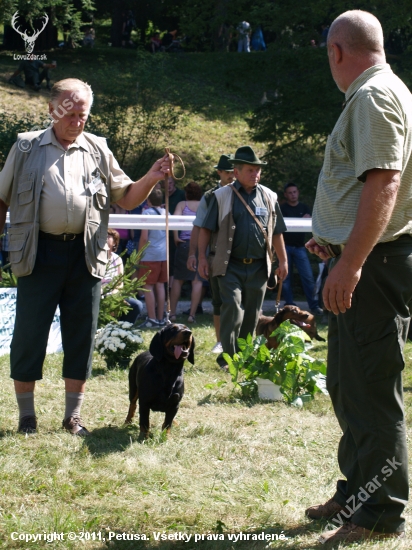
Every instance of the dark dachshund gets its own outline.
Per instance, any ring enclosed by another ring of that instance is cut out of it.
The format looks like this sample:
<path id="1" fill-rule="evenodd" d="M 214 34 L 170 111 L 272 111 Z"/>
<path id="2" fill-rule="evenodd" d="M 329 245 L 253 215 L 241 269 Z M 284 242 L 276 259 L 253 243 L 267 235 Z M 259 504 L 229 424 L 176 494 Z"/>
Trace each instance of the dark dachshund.
<path id="1" fill-rule="evenodd" d="M 130 405 L 128 414 L 125 423 L 131 423 L 137 407 L 137 402 L 139 398 L 139 413 L 140 437 L 147 437 L 149 430 L 149 420 L 150 410 L 164 412 L 166 417 L 161 428 L 169 433 L 173 421 L 184 393 L 183 364 L 186 359 L 194 365 L 194 352 L 195 342 L 190 329 L 182 324 L 168 324 L 153 337 L 148 351 L 139 354 L 134 361 L 129 372 L 129 395 Z"/>
<path id="2" fill-rule="evenodd" d="M 270 349 L 276 349 L 279 345 L 276 337 L 270 337 L 274 330 L 283 322 L 287 320 L 301 328 L 301 329 L 308 334 L 311 339 L 322 341 L 326 340 L 320 336 L 317 331 L 315 316 L 308 312 L 300 309 L 296 306 L 288 305 L 284 307 L 273 317 L 260 316 L 256 329 L 256 335 L 264 335 L 267 340 L 266 346 Z"/>

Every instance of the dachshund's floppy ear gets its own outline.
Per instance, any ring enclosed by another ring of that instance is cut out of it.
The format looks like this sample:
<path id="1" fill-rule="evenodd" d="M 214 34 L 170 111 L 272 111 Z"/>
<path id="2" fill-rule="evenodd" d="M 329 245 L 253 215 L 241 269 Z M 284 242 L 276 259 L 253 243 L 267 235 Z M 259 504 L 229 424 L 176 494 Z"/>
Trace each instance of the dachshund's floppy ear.
<path id="1" fill-rule="evenodd" d="M 195 340 L 192 334 L 192 342 L 190 348 L 188 357 L 188 361 L 193 365 L 194 365 L 194 356 Z"/>
<path id="2" fill-rule="evenodd" d="M 284 318 L 285 311 L 282 309 L 275 315 L 274 320 L 277 326 L 278 326 L 283 322 Z"/>
<path id="3" fill-rule="evenodd" d="M 163 331 L 159 331 L 159 332 L 155 334 L 150 344 L 149 350 L 151 354 L 157 361 L 161 361 L 163 359 L 164 355 L 164 348 L 162 334 Z"/>

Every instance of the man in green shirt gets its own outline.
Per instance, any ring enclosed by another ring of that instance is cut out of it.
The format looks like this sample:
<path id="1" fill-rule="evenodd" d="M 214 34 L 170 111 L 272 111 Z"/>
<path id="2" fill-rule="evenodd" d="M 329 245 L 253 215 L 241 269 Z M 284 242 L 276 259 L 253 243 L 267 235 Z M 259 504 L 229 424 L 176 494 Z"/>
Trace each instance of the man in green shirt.
<path id="1" fill-rule="evenodd" d="M 408 498 L 407 451 L 401 373 L 404 367 L 403 348 L 407 333 L 412 303 L 412 96 L 407 88 L 385 62 L 382 27 L 371 13 L 355 10 L 342 14 L 331 25 L 327 42 L 330 67 L 335 83 L 345 95 L 344 109 L 328 139 L 323 168 L 320 173 L 313 215 L 313 238 L 305 246 L 323 259 L 333 258 L 323 293 L 325 307 L 329 310 L 329 333 L 327 386 L 343 433 L 338 450 L 339 466 L 345 478 L 338 481 L 336 492 L 327 503 L 307 508 L 306 514 L 313 519 L 332 518 L 335 528 L 322 534 L 321 542 L 346 543 L 373 538 L 396 538 L 404 535 L 403 511 Z"/>
<path id="2" fill-rule="evenodd" d="M 207 213 L 200 230 L 198 243 L 199 255 L 199 275 L 204 278 L 217 277 L 222 304 L 220 310 L 220 334 L 223 351 L 232 356 L 237 351 L 237 337 L 245 338 L 255 330 L 263 300 L 271 267 L 271 251 L 267 245 L 272 243 L 279 261 L 277 273 L 282 280 L 287 276 L 287 258 L 282 234 L 286 229 L 277 201 L 276 193 L 259 184 L 262 165 L 266 164 L 257 157 L 250 146 L 239 147 L 234 157 L 227 160 L 233 165 L 236 181 L 215 191 L 209 205 Z M 209 257 L 210 267 L 206 258 L 206 251 L 213 232 L 213 238 L 211 243 Z M 216 359 L 220 366 L 225 367 L 226 363 L 221 355 Z M 240 198 L 253 210 L 254 218 Z M 255 219 L 259 221 L 265 232 L 266 236 Z"/>

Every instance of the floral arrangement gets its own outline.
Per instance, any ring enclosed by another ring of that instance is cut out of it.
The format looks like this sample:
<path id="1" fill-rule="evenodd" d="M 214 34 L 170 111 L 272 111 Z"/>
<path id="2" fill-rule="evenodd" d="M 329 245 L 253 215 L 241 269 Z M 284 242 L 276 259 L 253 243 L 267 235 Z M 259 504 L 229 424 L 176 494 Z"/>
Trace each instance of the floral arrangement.
<path id="1" fill-rule="evenodd" d="M 95 348 L 106 360 L 109 363 L 117 363 L 123 360 L 130 360 L 130 358 L 139 348 L 143 341 L 140 331 L 131 328 L 133 323 L 116 321 L 112 321 L 103 328 L 98 330 L 96 334 Z"/>

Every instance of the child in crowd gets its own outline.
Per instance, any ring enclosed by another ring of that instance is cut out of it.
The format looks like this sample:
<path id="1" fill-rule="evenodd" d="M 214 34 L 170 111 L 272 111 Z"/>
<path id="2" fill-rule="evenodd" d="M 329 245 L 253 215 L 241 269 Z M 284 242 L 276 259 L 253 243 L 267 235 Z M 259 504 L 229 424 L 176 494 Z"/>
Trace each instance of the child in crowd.
<path id="1" fill-rule="evenodd" d="M 148 316 L 140 328 L 157 328 L 165 324 L 164 318 L 165 288 L 164 284 L 167 280 L 166 243 L 166 231 L 162 230 L 142 229 L 139 244 L 139 250 L 148 243 L 142 259 L 142 266 L 138 271 L 137 276 L 139 278 L 148 273 L 145 286 L 145 300 Z M 163 194 L 161 189 L 153 189 L 149 195 L 147 201 L 149 208 L 143 211 L 141 215 L 165 215 L 165 209 L 160 207 L 163 203 Z"/>

